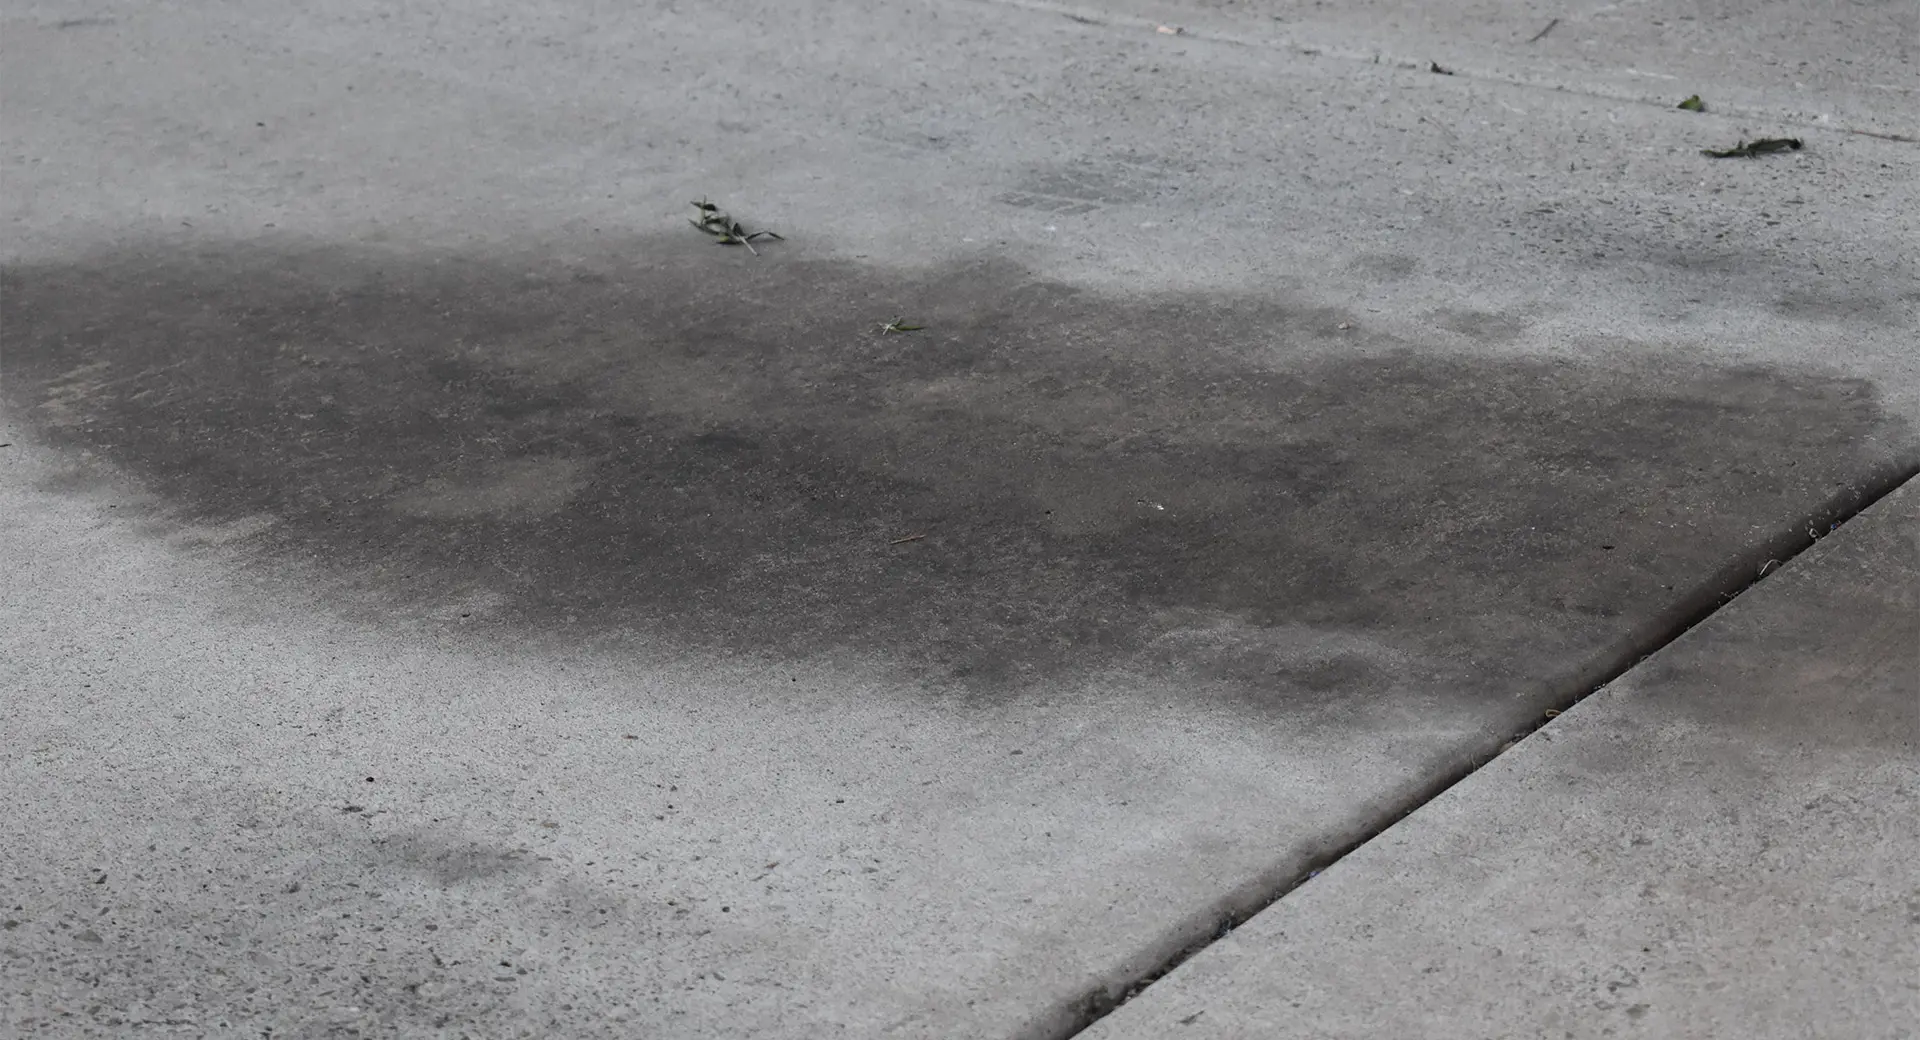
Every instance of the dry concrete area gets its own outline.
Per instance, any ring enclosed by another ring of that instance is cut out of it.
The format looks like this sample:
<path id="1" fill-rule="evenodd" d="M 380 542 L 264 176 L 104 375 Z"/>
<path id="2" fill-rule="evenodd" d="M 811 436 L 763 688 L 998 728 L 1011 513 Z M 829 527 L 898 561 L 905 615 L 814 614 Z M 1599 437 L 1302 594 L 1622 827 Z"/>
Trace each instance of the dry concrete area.
<path id="1" fill-rule="evenodd" d="M 1090 1038 L 1635 1037 L 1913 1037 L 1920 1014 L 1920 890 L 1913 867 L 1920 775 L 1920 484 L 1906 485 L 1678 640 L 1203 952 L 1083 1035 Z"/>
<path id="2" fill-rule="evenodd" d="M 1648 653 L 1920 467 L 1920 193 L 1911 5 L 1410 3 L 603 2 L 14 2 L 0 13 L 0 1033 L 30 1037 L 1068 1037 L 1155 976 L 1341 857 Z M 1658 735 L 1616 746 L 1621 805 L 1675 760 Z M 725 247 L 688 224 L 705 199 L 769 238 Z M 1094 1028 L 1119 1028 L 1182 994 L 1174 974 Z M 1911 990 L 1848 988 L 1861 1017 L 1911 1006 Z M 1848 753 L 1894 772 L 1912 747 L 1891 738 Z M 1754 159 L 1702 155 L 1760 137 L 1801 143 Z M 1716 823 L 1735 856 L 1761 821 Z M 1524 821 L 1489 811 L 1468 845 Z"/>

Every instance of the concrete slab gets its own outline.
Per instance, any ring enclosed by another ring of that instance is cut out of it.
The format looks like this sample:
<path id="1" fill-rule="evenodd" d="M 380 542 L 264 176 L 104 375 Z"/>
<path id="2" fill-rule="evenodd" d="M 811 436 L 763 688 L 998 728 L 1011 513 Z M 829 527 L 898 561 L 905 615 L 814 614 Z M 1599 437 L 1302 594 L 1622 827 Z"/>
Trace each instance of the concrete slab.
<path id="1" fill-rule="evenodd" d="M 55 1035 L 151 1028 L 434 1035 L 1057 1035 L 1149 968 L 1466 767 L 1711 600 L 1715 589 L 1915 463 L 1915 179 L 1903 144 L 1820 130 L 1779 162 L 1716 163 L 1697 154 L 1739 126 L 1637 104 L 1137 31 L 993 4 L 391 5 L 259 3 L 204 7 L 14 5 L 0 35 L 7 141 L 0 493 L 6 774 L 6 1026 Z M 703 194 L 789 236 L 757 258 L 710 245 L 681 220 Z M 883 336 L 896 314 L 929 328 Z"/>
<path id="2" fill-rule="evenodd" d="M 1920 486 L 1910 483 L 1686 635 L 1205 951 L 1086 1033 L 1090 1038 L 1339 1037 L 1911 1037 L 1920 1018 L 1920 898 L 1912 866 L 1920 849 L 1920 756 Z"/>

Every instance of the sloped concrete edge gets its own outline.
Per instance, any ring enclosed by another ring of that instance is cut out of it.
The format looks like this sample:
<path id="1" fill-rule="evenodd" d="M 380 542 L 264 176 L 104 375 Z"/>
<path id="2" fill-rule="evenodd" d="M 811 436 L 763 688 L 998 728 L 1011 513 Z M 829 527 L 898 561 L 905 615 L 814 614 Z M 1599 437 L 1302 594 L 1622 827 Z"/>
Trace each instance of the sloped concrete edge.
<path id="1" fill-rule="evenodd" d="M 1920 757 L 1920 488 L 1909 482 L 1680 639 L 1214 945 L 1082 1035 L 1108 1040 L 1153 1037 L 1781 1037 L 1794 1036 L 1911 1037 L 1920 1015 L 1920 894 L 1909 865 L 1920 855 Z"/>

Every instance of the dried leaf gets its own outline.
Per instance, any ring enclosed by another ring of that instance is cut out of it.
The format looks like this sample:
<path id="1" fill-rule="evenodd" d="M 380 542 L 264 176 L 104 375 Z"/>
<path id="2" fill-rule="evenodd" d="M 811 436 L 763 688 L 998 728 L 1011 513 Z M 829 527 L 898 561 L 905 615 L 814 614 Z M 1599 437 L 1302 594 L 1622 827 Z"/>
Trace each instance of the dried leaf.
<path id="1" fill-rule="evenodd" d="M 1800 150 L 1804 146 L 1802 140 L 1797 138 L 1779 138 L 1775 139 L 1761 139 L 1750 142 L 1742 142 L 1728 150 L 1703 149 L 1701 154 L 1714 158 L 1757 157 L 1762 154 Z"/>
<path id="2" fill-rule="evenodd" d="M 782 236 L 770 231 L 749 232 L 742 223 L 732 218 L 707 199 L 691 203 L 699 213 L 698 219 L 689 218 L 689 222 L 698 229 L 711 236 L 721 245 L 746 245 L 750 253 L 759 254 L 750 245 L 757 238 L 771 238 L 777 240 L 784 240 Z"/>

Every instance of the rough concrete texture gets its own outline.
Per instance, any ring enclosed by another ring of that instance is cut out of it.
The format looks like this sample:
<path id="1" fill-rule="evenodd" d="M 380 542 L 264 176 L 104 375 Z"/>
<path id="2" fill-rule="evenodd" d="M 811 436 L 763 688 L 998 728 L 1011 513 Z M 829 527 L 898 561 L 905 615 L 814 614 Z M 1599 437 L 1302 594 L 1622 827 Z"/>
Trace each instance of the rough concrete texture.
<path id="1" fill-rule="evenodd" d="M 1666 648 L 1195 957 L 1083 1035 L 1101 1040 L 1172 1037 L 1432 1038 L 1913 1037 L 1920 1015 L 1920 889 L 1912 866 L 1920 777 L 1920 485 L 1909 484 Z"/>
<path id="2" fill-rule="evenodd" d="M 1631 100 L 1668 108 L 1697 93 L 1709 112 L 1736 118 L 1760 137 L 1783 125 L 1807 125 L 1914 141 L 1920 138 L 1920 8 L 1910 3 L 1863 0 L 1841 3 L 1807 3 L 1802 0 L 1683 0 L 1650 5 L 1642 0 L 1453 0 L 1441 4 L 1419 0 L 1204 0 L 1178 6 L 1143 0 L 1103 0 L 1083 5 L 1030 0 L 1029 6 L 1103 20 L 1158 26 L 1170 18 L 1180 34 L 1240 45 L 1393 64 L 1416 70 L 1466 76 Z"/>
<path id="3" fill-rule="evenodd" d="M 1910 145 L 1803 124 L 1804 152 L 1743 163 L 1701 157 L 1748 127 L 1583 89 L 1552 90 L 996 4 L 295 4 L 12 4 L 0 36 L 6 138 L 0 519 L 0 747 L 12 800 L 0 817 L 5 1028 L 29 1035 L 120 1035 L 138 1021 L 186 1035 L 1057 1036 L 1152 967 L 1486 755 L 1713 600 L 1713 590 L 1916 463 L 1916 182 Z M 752 257 L 684 226 L 702 195 L 788 237 Z M 898 314 L 929 327 L 903 336 L 875 329 Z"/>

